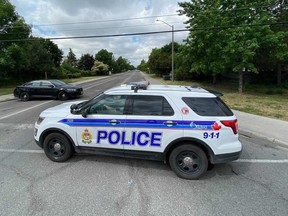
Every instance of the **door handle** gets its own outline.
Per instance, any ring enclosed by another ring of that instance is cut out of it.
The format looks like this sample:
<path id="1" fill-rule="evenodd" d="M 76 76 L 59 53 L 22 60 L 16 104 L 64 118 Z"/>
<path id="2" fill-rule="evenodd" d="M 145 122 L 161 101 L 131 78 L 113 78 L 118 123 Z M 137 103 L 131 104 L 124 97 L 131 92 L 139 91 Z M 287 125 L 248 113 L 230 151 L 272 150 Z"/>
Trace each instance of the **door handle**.
<path id="1" fill-rule="evenodd" d="M 116 124 L 120 124 L 121 122 L 117 120 L 111 120 L 108 122 L 115 125 Z"/>
<path id="2" fill-rule="evenodd" d="M 177 125 L 177 122 L 169 121 L 164 122 L 164 124 L 168 126 L 173 126 Z"/>

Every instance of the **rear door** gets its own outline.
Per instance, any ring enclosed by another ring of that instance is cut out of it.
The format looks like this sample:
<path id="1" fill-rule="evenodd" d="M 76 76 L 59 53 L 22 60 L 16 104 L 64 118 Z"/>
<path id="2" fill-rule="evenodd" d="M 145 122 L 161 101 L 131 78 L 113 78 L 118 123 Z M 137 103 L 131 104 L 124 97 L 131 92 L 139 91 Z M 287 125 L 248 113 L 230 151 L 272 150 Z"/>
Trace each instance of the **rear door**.
<path id="1" fill-rule="evenodd" d="M 159 152 L 163 152 L 166 146 L 175 139 L 183 136 L 183 130 L 181 127 L 181 115 L 177 109 L 173 105 L 172 100 L 164 95 L 142 95 L 135 92 L 131 97 L 129 101 L 129 109 L 127 113 L 125 132 L 126 132 L 125 136 L 124 145 L 125 153 L 134 153 L 128 150 L 140 151 Z"/>

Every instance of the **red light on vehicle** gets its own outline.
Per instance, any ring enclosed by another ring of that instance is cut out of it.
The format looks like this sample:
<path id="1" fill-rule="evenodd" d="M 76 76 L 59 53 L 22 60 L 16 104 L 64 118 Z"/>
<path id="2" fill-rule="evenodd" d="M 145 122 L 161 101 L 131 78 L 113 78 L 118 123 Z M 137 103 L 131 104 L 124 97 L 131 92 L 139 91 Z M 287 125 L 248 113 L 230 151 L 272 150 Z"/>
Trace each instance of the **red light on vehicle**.
<path id="1" fill-rule="evenodd" d="M 234 134 L 237 134 L 238 132 L 238 124 L 237 119 L 233 120 L 229 120 L 221 121 L 221 122 L 224 126 L 229 127 L 232 129 Z"/>

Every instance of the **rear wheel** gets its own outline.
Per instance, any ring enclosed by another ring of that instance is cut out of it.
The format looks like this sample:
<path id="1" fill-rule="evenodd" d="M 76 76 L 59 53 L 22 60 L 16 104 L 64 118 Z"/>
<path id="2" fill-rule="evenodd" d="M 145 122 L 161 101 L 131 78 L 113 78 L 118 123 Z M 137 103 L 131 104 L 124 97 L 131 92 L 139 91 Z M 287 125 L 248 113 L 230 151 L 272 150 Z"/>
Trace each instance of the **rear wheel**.
<path id="1" fill-rule="evenodd" d="M 69 159 L 73 154 L 73 148 L 67 137 L 62 134 L 58 133 L 50 133 L 45 139 L 43 145 L 44 151 L 47 157 L 51 160 L 57 162 L 63 162 Z"/>
<path id="2" fill-rule="evenodd" d="M 31 98 L 30 97 L 28 93 L 29 92 L 22 92 L 19 97 L 21 101 L 27 101 Z"/>
<path id="3" fill-rule="evenodd" d="M 58 99 L 61 100 L 67 100 L 68 98 L 68 96 L 66 92 L 64 91 L 60 91 L 58 94 Z"/>
<path id="4" fill-rule="evenodd" d="M 208 166 L 208 161 L 206 155 L 202 149 L 197 146 L 190 144 L 185 144 L 175 148 L 171 153 L 169 157 L 169 161 L 171 168 L 176 174 L 178 176 L 185 179 L 189 179 L 191 180 L 198 179 L 206 173 Z"/>

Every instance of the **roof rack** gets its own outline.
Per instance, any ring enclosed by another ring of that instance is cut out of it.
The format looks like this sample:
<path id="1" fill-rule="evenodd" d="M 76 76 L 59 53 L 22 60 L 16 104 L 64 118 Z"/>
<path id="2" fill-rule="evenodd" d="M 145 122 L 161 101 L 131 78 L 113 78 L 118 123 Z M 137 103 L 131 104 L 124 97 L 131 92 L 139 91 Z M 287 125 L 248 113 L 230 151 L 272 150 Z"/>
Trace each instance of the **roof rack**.
<path id="1" fill-rule="evenodd" d="M 146 90 L 148 86 L 149 84 L 150 86 L 150 82 L 148 81 L 140 81 L 138 82 L 131 82 L 127 84 L 130 85 L 131 85 L 131 90 L 134 90 L 134 92 L 137 92 L 139 88 L 140 89 Z"/>

